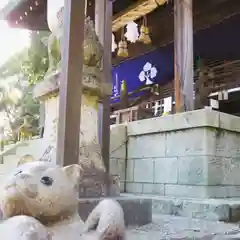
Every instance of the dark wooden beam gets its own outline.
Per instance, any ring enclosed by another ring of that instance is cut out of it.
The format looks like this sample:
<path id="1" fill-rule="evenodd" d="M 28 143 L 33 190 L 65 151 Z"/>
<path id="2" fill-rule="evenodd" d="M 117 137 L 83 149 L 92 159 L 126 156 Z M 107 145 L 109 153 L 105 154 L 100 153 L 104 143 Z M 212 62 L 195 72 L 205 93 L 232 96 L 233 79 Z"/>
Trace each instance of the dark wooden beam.
<path id="1" fill-rule="evenodd" d="M 13 28 L 23 28 L 30 29 L 32 31 L 49 31 L 48 24 L 46 20 L 46 16 L 45 13 L 41 13 L 35 17 L 33 14 L 33 16 L 28 18 L 28 20 L 22 19 L 24 20 L 20 21 L 16 26 L 15 22 L 10 21 L 10 23 L 8 25 Z"/>
<path id="2" fill-rule="evenodd" d="M 85 1 L 73 0 L 65 0 L 64 23 L 64 35 L 63 42 L 64 46 L 62 56 L 62 65 L 60 87 L 59 114 L 58 131 L 57 154 L 57 163 L 63 165 L 78 164 L 79 158 L 80 115 L 82 92 L 82 81 L 83 51 L 84 29 L 85 7 Z"/>
<path id="3" fill-rule="evenodd" d="M 147 19 L 150 29 L 150 34 L 152 41 L 152 45 L 146 45 L 138 43 L 136 44 L 128 44 L 129 58 L 120 58 L 113 54 L 113 65 L 117 65 L 125 60 L 133 58 L 137 56 L 148 52 L 157 48 L 168 44 L 173 42 L 174 36 L 174 24 L 173 5 L 169 4 L 164 5 L 166 6 L 160 7 L 150 14 L 149 14 Z M 195 0 L 193 6 L 193 28 L 195 32 L 203 28 L 211 26 L 225 19 L 234 14 L 240 14 L 240 1 L 236 0 L 199 0 Z M 120 32 L 117 32 L 116 37 L 116 41 L 120 41 Z M 137 22 L 140 24 L 142 22 Z"/>
<path id="4" fill-rule="evenodd" d="M 0 19 L 7 20 L 11 27 L 20 28 L 26 28 L 30 30 L 48 30 L 47 17 L 46 12 L 47 14 L 47 0 L 13 0 L 8 3 L 4 8 L 0 10 Z M 112 2 L 114 5 L 114 15 L 117 15 L 122 12 L 127 8 L 132 5 L 140 4 L 138 0 L 127 0 L 117 1 L 113 0 Z M 31 14 L 25 16 L 24 13 L 29 10 L 30 5 L 35 7 L 31 10 Z M 38 16 L 44 14 L 45 18 L 40 21 L 36 23 L 35 19 L 38 19 Z M 95 0 L 89 0 L 88 3 L 91 3 L 86 7 L 88 8 L 93 5 Z M 19 19 L 20 16 L 24 17 L 17 25 L 15 24 Z M 94 11 L 90 10 L 92 14 L 88 15 L 91 17 L 95 16 L 93 15 Z M 156 5 L 156 3 L 152 0 L 152 4 Z M 156 0 L 159 1 L 165 1 L 163 0 Z M 121 17 L 121 13 L 119 16 Z M 35 23 L 31 22 L 34 21 Z"/>
<path id="5" fill-rule="evenodd" d="M 95 19 L 95 2 L 97 1 L 93 0 L 87 0 L 87 14 L 86 14 L 94 23 Z"/>
<path id="6" fill-rule="evenodd" d="M 29 0 L 25 1 L 21 0 L 15 0 L 15 4 L 11 2 L 2 10 L 1 9 L 0 16 L 1 18 L 7 20 L 9 25 L 12 27 L 21 28 L 26 28 L 32 30 L 39 30 L 37 31 L 46 30 L 50 30 L 48 29 L 47 18 L 47 0 L 42 0 L 37 1 L 37 5 L 35 0 Z"/>

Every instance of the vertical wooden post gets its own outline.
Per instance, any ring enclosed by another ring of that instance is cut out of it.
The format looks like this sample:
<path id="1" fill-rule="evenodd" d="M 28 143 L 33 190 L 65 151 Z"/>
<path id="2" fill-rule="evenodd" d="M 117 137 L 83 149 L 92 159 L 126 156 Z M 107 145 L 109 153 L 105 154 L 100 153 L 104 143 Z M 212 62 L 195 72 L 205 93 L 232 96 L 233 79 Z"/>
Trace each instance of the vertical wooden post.
<path id="1" fill-rule="evenodd" d="M 104 73 L 105 80 L 111 84 L 112 80 L 112 55 L 111 51 L 112 39 L 112 1 L 106 0 L 97 0 L 95 3 L 95 21 L 96 31 L 99 37 L 100 41 L 104 48 L 104 53 L 102 65 Z M 99 119 L 100 117 L 99 126 L 100 143 L 102 148 L 102 155 L 105 166 L 108 173 L 109 171 L 109 164 L 110 158 L 109 154 L 110 138 L 110 96 L 107 95 L 103 97 L 102 102 L 99 107 Z M 103 133 L 104 130 L 104 135 Z"/>
<path id="2" fill-rule="evenodd" d="M 42 139 L 44 133 L 45 117 L 45 102 L 40 102 L 40 113 L 39 126 L 39 130 L 40 130 L 39 134 Z"/>
<path id="3" fill-rule="evenodd" d="M 190 111 L 194 109 L 193 88 L 193 34 L 193 27 L 192 4 L 192 0 L 174 0 L 174 40 L 175 62 L 175 94 L 176 108 L 176 112 L 186 111 Z"/>
<path id="4" fill-rule="evenodd" d="M 4 127 L 2 126 L 0 126 L 0 151 L 3 152 L 4 150 Z M 4 158 L 2 154 L 0 157 L 0 164 L 3 164 L 4 162 Z"/>
<path id="5" fill-rule="evenodd" d="M 60 87 L 59 112 L 58 134 L 57 151 L 57 163 L 63 165 L 77 164 L 79 158 L 80 112 L 82 92 L 82 80 L 83 51 L 84 29 L 85 7 L 85 1 L 73 0 L 65 0 L 64 11 L 64 29 L 63 42 L 64 46 L 62 56 L 62 63 Z"/>

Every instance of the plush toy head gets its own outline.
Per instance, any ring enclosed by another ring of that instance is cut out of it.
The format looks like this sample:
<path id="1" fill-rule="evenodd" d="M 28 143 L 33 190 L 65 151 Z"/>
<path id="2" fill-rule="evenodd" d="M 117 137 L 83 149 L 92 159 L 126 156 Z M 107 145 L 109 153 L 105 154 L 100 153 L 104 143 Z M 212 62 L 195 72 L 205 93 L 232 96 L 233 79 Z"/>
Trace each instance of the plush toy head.
<path id="1" fill-rule="evenodd" d="M 17 165 L 18 166 L 19 166 L 26 163 L 31 162 L 35 161 L 34 160 L 33 156 L 28 154 L 23 156 L 22 156 L 19 161 Z"/>
<path id="2" fill-rule="evenodd" d="M 48 162 L 29 162 L 31 163 L 26 163 L 16 168 L 14 172 L 8 177 L 3 190 L 4 194 L 1 200 L 1 208 L 5 219 L 17 215 L 25 215 L 34 217 L 44 224 L 56 222 L 73 215 L 77 212 L 78 198 L 78 184 L 80 176 L 80 169 L 79 165 L 72 165 L 65 167 L 60 167 Z"/>

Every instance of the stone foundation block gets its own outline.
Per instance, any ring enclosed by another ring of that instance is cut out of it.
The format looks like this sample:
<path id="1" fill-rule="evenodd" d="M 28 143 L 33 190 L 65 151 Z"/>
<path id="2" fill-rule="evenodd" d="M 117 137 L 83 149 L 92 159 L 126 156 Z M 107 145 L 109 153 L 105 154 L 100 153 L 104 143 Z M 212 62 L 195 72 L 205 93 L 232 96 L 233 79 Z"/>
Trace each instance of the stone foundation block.
<path id="1" fill-rule="evenodd" d="M 180 216 L 200 219 L 204 219 L 214 221 L 236 222 L 240 221 L 240 200 L 230 199 L 200 199 L 202 198 L 196 199 L 191 198 L 157 197 L 159 196 L 153 197 L 148 196 L 152 199 L 153 214 L 162 214 Z"/>
<path id="2" fill-rule="evenodd" d="M 160 194 L 167 196 L 202 198 L 223 198 L 240 197 L 240 131 L 240 117 L 238 117 L 207 109 L 203 109 L 195 111 L 188 112 L 127 123 L 127 131 L 129 140 L 127 145 L 128 149 L 127 154 L 127 175 L 126 180 L 128 183 L 127 192 L 138 193 L 154 193 L 155 184 L 162 184 L 164 189 Z"/>
<path id="3" fill-rule="evenodd" d="M 151 223 L 152 221 L 152 201 L 151 199 L 147 199 L 135 197 L 116 197 L 118 198 L 113 198 L 115 199 L 119 202 L 123 209 L 124 213 L 125 220 L 125 224 L 128 226 L 140 226 Z M 93 209 L 102 199 L 97 198 L 99 199 L 93 198 L 95 199 L 88 199 L 90 198 L 84 199 L 80 199 L 79 206 L 79 213 L 82 219 L 85 221 L 90 213 Z"/>

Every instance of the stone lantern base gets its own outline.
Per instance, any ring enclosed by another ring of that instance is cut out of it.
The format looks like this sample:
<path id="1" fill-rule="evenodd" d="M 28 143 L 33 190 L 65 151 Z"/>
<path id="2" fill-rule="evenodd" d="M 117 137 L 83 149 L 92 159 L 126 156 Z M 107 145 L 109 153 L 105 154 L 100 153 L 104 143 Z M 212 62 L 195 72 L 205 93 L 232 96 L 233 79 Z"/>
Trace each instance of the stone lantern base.
<path id="1" fill-rule="evenodd" d="M 85 97 L 83 93 L 81 112 L 80 148 L 79 164 L 82 166 L 82 179 L 80 183 L 80 197 L 91 197 L 116 196 L 120 196 L 120 181 L 119 176 L 106 173 L 101 154 L 101 150 L 98 139 L 98 111 L 90 106 L 88 104 L 89 96 Z M 35 97 L 36 97 L 45 103 L 45 122 L 44 139 L 45 149 L 46 149 L 41 158 L 42 161 L 50 161 L 59 164 L 56 158 L 57 127 L 58 122 L 59 100 L 58 92 L 59 88 L 59 76 L 58 73 L 55 77 L 47 78 L 36 86 L 35 91 Z"/>

